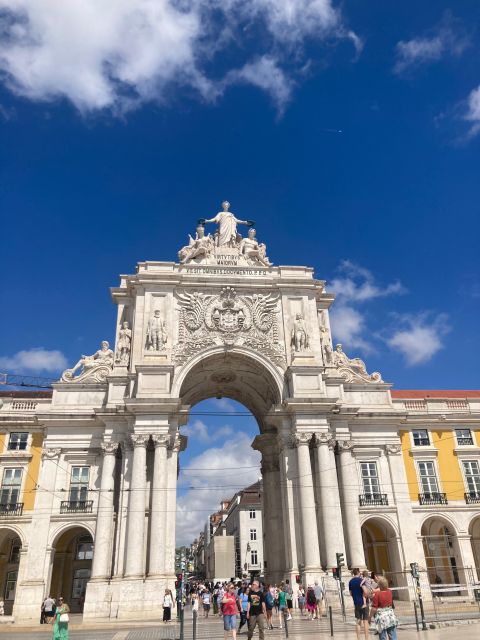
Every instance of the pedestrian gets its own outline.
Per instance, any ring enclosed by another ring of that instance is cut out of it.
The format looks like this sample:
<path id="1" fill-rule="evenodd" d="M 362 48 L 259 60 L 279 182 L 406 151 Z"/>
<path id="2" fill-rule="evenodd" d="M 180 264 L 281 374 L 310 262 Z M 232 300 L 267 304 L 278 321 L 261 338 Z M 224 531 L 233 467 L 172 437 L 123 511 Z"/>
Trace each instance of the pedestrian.
<path id="1" fill-rule="evenodd" d="M 233 583 L 229 583 L 221 601 L 221 609 L 223 614 L 224 632 L 224 640 L 227 640 L 228 636 L 228 631 L 231 631 L 232 635 L 232 640 L 236 640 L 236 629 L 237 621 L 236 617 L 237 611 L 237 601 L 235 585 Z"/>
<path id="2" fill-rule="evenodd" d="M 323 613 L 323 589 L 319 584 L 318 580 L 315 580 L 313 589 L 315 594 L 316 602 L 315 618 L 321 619 Z"/>
<path id="3" fill-rule="evenodd" d="M 208 618 L 209 613 L 210 609 L 211 597 L 211 593 L 207 590 L 209 589 L 205 589 L 202 594 L 202 599 L 204 615 L 205 618 Z"/>
<path id="4" fill-rule="evenodd" d="M 396 629 L 398 622 L 393 607 L 393 595 L 391 590 L 388 586 L 388 580 L 381 575 L 378 579 L 378 590 L 374 592 L 371 611 L 369 617 L 369 623 L 373 617 L 379 636 L 379 640 L 397 640 L 397 634 Z"/>
<path id="5" fill-rule="evenodd" d="M 265 616 L 266 610 L 264 594 L 260 592 L 260 586 L 258 580 L 253 580 L 248 599 L 247 617 L 248 623 L 248 640 L 251 640 L 256 626 L 258 625 L 259 631 L 259 640 L 264 640 L 264 634 Z"/>
<path id="6" fill-rule="evenodd" d="M 219 587 L 219 583 L 216 583 L 212 593 L 213 607 L 213 614 L 214 616 L 218 614 L 218 608 L 219 610 L 218 603 Z"/>
<path id="7" fill-rule="evenodd" d="M 222 603 L 224 596 L 226 592 L 224 588 L 223 584 L 221 584 L 218 589 L 216 600 L 217 608 L 218 613 L 221 618 L 223 614 L 222 607 Z"/>
<path id="8" fill-rule="evenodd" d="M 305 605 L 306 601 L 305 592 L 302 584 L 299 586 L 298 597 L 298 606 L 301 613 L 301 616 L 304 616 Z"/>
<path id="9" fill-rule="evenodd" d="M 171 620 L 171 613 L 174 606 L 174 600 L 170 589 L 166 589 L 165 594 L 163 600 L 163 622 L 166 623 Z"/>
<path id="10" fill-rule="evenodd" d="M 283 620 L 287 606 L 287 595 L 283 583 L 281 583 L 279 587 L 277 592 L 278 604 L 279 628 L 282 629 Z"/>
<path id="11" fill-rule="evenodd" d="M 275 600 L 271 590 L 270 584 L 267 584 L 264 591 L 266 611 L 267 625 L 267 629 L 273 629 L 272 618 L 273 611 L 274 605 Z"/>
<path id="12" fill-rule="evenodd" d="M 356 626 L 356 634 L 357 640 L 360 640 L 362 624 L 363 626 L 365 640 L 368 640 L 369 634 L 369 624 L 368 619 L 369 615 L 368 604 L 366 604 L 366 599 L 368 595 L 366 588 L 362 586 L 364 580 L 360 573 L 360 569 L 356 568 L 352 570 L 353 576 L 349 583 L 349 590 L 353 600 Z"/>
<path id="13" fill-rule="evenodd" d="M 375 591 L 379 589 L 377 582 L 376 574 L 372 571 L 370 575 L 368 571 L 364 570 L 362 573 L 363 579 L 362 586 L 365 587 L 367 596 L 365 604 L 371 606 L 372 599 Z"/>
<path id="14" fill-rule="evenodd" d="M 306 604 L 308 616 L 310 620 L 314 620 L 316 609 L 316 600 L 314 588 L 310 584 L 307 589 L 306 598 Z"/>
<path id="15" fill-rule="evenodd" d="M 285 583 L 286 603 L 288 611 L 287 621 L 292 619 L 293 601 L 293 589 L 288 578 L 287 580 L 286 578 Z"/>
<path id="16" fill-rule="evenodd" d="M 199 601 L 198 595 L 196 592 L 192 592 L 191 595 L 192 616 L 192 618 L 196 615 L 198 615 Z"/>
<path id="17" fill-rule="evenodd" d="M 55 618 L 52 635 L 52 640 L 69 640 L 69 632 L 68 630 L 70 609 L 67 603 L 65 603 L 63 597 L 58 597 L 58 605 L 55 612 Z"/>
<path id="18" fill-rule="evenodd" d="M 43 621 L 48 624 L 52 622 L 55 615 L 55 611 L 56 605 L 55 600 L 49 595 L 44 601 L 42 605 Z"/>
<path id="19" fill-rule="evenodd" d="M 248 600 L 249 590 L 248 586 L 243 586 L 240 591 L 238 598 L 239 604 L 238 604 L 240 612 L 240 623 L 238 633 L 240 633 L 241 629 L 247 622 Z"/>

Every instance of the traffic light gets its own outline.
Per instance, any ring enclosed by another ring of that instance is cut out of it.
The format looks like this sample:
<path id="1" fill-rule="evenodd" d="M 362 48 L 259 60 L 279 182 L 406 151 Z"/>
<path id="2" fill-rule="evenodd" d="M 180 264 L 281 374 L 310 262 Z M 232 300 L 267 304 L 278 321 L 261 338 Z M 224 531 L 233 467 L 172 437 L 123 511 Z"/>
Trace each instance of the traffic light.
<path id="1" fill-rule="evenodd" d="M 336 553 L 337 567 L 338 568 L 345 566 L 344 555 L 343 553 Z"/>
<path id="2" fill-rule="evenodd" d="M 339 578 L 338 569 L 339 568 L 336 567 L 332 568 L 332 574 L 334 578 L 338 580 Z"/>

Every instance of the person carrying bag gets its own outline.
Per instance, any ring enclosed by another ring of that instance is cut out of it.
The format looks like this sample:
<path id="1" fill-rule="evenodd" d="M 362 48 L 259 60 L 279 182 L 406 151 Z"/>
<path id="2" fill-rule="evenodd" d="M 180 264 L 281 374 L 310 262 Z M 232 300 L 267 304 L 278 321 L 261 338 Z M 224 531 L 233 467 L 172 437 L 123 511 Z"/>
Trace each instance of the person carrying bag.
<path id="1" fill-rule="evenodd" d="M 388 582 L 386 578 L 382 576 L 377 579 L 379 591 L 374 592 L 373 597 L 372 606 L 369 617 L 369 623 L 373 617 L 379 636 L 379 640 L 397 640 L 397 633 L 396 628 L 399 624 L 393 608 L 393 597 L 392 592 L 388 587 Z"/>

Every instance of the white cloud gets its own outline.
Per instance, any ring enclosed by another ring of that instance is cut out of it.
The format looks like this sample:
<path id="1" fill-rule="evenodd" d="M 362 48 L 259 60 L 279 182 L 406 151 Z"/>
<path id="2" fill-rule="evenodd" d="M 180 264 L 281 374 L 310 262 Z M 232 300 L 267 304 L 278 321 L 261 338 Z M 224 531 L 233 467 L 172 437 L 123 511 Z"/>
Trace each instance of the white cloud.
<path id="1" fill-rule="evenodd" d="M 47 0 L 0 0 L 0 72 L 7 87 L 16 94 L 33 100 L 51 101 L 66 97 L 83 113 L 106 109 L 122 113 L 149 101 L 166 102 L 177 87 L 190 87 L 205 100 L 215 100 L 232 81 L 249 82 L 268 92 L 282 106 L 288 101 L 296 76 L 308 61 L 305 52 L 305 45 L 310 40 L 350 39 L 358 51 L 362 47 L 359 37 L 344 26 L 340 13 L 333 5 L 333 0 L 226 0 L 220 4 L 215 0 L 116 0 L 112 3 L 93 0 L 70 0 L 66 3 Z M 252 51 L 237 70 L 227 69 L 223 78 L 210 79 L 204 69 L 218 56 L 231 50 Z"/>
<path id="2" fill-rule="evenodd" d="M 412 316 L 408 315 L 399 317 L 401 327 L 394 332 L 387 342 L 390 347 L 400 352 L 404 357 L 406 362 L 409 366 L 413 366 L 423 364 L 429 361 L 440 350 L 444 347 L 443 338 L 450 329 L 447 323 L 447 318 L 445 314 L 439 314 L 433 320 L 429 321 L 427 314 L 421 314 L 417 316 Z"/>
<path id="3" fill-rule="evenodd" d="M 259 477 L 260 453 L 251 448 L 251 438 L 245 432 L 238 432 L 234 439 L 217 448 L 210 448 L 194 458 L 183 468 L 181 463 L 181 471 L 179 481 L 179 487 L 193 487 L 177 498 L 177 545 L 190 544 L 203 528 L 209 514 L 217 510 L 222 499 L 232 497 L 236 491 L 257 481 Z"/>
<path id="4" fill-rule="evenodd" d="M 366 328 L 366 324 L 364 315 L 354 308 L 347 305 L 340 305 L 337 307 L 333 307 L 331 312 L 332 324 L 332 329 L 334 334 L 335 340 L 351 347 L 356 347 L 361 349 L 365 352 L 371 351 L 371 345 L 361 336 Z"/>
<path id="5" fill-rule="evenodd" d="M 469 137 L 476 136 L 480 131 L 480 85 L 476 89 L 472 90 L 468 97 L 467 101 L 466 110 L 463 117 L 465 121 L 470 122 L 471 126 L 469 132 Z"/>
<path id="6" fill-rule="evenodd" d="M 229 425 L 225 425 L 219 428 L 210 426 L 209 428 L 202 420 L 196 419 L 181 429 L 182 433 L 190 438 L 195 439 L 201 442 L 209 442 L 222 439 L 228 437 L 233 434 L 233 428 Z"/>
<path id="7" fill-rule="evenodd" d="M 399 41 L 396 46 L 396 61 L 394 67 L 394 72 L 400 74 L 406 71 L 435 62 L 446 56 L 459 57 L 470 43 L 459 22 L 447 11 L 440 23 L 431 29 L 423 36 L 406 41 Z"/>
<path id="8" fill-rule="evenodd" d="M 54 373 L 65 369 L 68 365 L 67 360 L 63 353 L 57 350 L 48 350 L 41 347 L 28 350 L 22 350 L 11 356 L 4 356 L 0 357 L 0 367 L 7 372 L 18 373 L 35 371 L 40 373 L 41 371 Z"/>

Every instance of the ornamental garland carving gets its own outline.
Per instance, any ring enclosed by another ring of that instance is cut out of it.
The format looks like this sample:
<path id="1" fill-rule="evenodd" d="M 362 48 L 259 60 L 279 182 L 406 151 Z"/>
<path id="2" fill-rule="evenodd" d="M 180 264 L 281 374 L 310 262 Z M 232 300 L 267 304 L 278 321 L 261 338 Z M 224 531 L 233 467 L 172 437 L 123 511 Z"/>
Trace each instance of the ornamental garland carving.
<path id="1" fill-rule="evenodd" d="M 280 366 L 286 366 L 285 353 L 279 341 L 278 326 L 279 299 L 277 295 L 269 294 L 238 295 L 235 288 L 226 286 L 216 295 L 185 291 L 177 294 L 180 308 L 179 317 L 178 340 L 173 349 L 173 357 L 176 364 L 183 364 L 201 351 L 215 345 L 233 346 L 238 345 L 245 345 L 264 354 Z"/>

